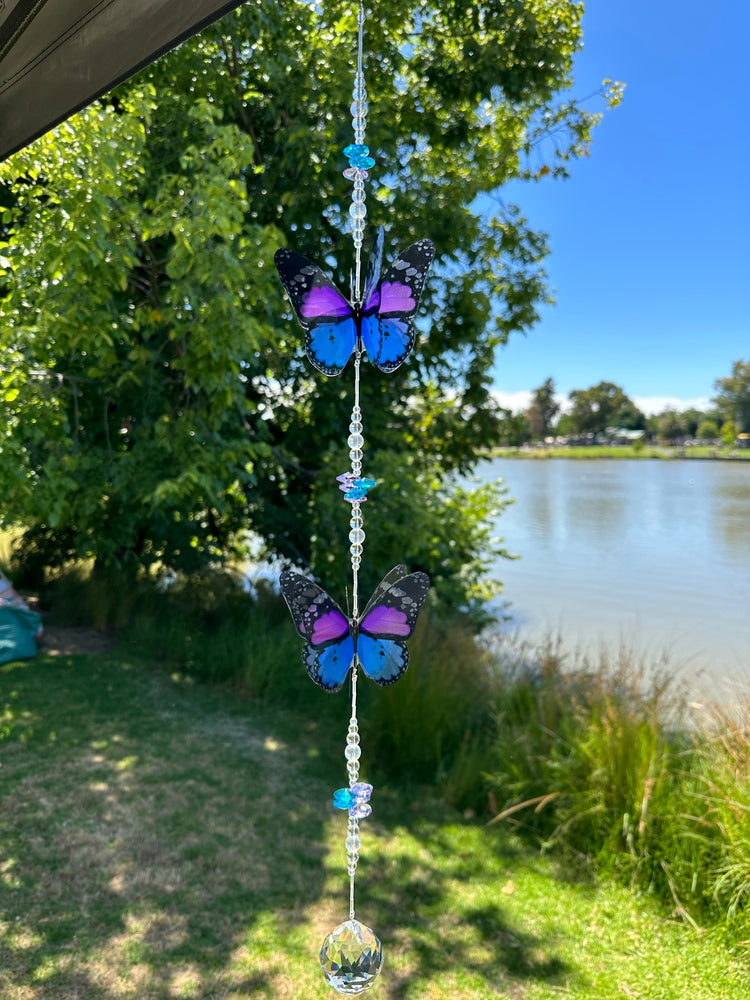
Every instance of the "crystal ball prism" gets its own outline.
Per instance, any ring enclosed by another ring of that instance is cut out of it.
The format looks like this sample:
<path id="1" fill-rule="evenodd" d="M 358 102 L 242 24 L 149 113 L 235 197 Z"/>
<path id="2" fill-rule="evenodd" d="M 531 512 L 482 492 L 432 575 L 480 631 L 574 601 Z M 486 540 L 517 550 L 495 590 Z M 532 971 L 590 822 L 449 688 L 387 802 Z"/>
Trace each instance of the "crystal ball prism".
<path id="1" fill-rule="evenodd" d="M 383 955 L 381 943 L 371 928 L 363 925 L 353 918 L 341 924 L 326 937 L 320 953 L 320 961 L 324 977 L 330 986 L 339 993 L 347 995 L 357 995 L 370 988 L 374 983 L 382 967 Z"/>

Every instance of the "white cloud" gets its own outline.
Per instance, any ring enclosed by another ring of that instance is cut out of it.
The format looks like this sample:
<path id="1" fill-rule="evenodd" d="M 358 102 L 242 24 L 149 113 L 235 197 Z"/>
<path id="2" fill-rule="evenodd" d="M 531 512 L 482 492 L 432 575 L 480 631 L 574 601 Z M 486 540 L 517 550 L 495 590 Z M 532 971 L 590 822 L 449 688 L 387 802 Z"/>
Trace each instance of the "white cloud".
<path id="1" fill-rule="evenodd" d="M 671 396 L 632 396 L 633 401 L 640 410 L 648 416 L 660 413 L 669 408 L 681 411 L 693 408 L 700 410 L 708 410 L 711 404 L 709 397 L 682 398 Z"/>
<path id="2" fill-rule="evenodd" d="M 530 407 L 532 398 L 532 391 L 523 390 L 514 392 L 507 392 L 496 389 L 492 391 L 492 395 L 497 402 L 503 407 L 515 413 L 524 412 Z M 554 398 L 561 408 L 561 412 L 566 412 L 569 408 L 569 403 L 566 396 L 557 393 Z"/>
<path id="3" fill-rule="evenodd" d="M 532 393 L 526 390 L 514 392 L 506 392 L 502 390 L 493 390 L 492 395 L 499 405 L 506 409 L 516 412 L 521 412 L 527 410 L 530 405 Z"/>
<path id="4" fill-rule="evenodd" d="M 669 408 L 681 411 L 693 408 L 700 410 L 706 410 L 710 408 L 711 404 L 709 397 L 684 398 L 673 396 L 631 396 L 632 400 L 641 411 L 648 416 L 660 413 Z M 494 389 L 492 395 L 502 407 L 516 413 L 526 411 L 531 403 L 532 392 L 524 390 L 512 392 Z M 561 412 L 566 412 L 571 408 L 567 396 L 556 394 L 556 399 L 561 407 Z"/>

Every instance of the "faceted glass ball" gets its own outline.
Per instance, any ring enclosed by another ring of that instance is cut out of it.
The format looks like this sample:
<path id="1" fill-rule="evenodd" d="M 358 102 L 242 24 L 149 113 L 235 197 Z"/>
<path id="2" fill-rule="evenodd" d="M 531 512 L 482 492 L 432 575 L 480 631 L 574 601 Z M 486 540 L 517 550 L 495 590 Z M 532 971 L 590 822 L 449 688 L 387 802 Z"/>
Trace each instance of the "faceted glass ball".
<path id="1" fill-rule="evenodd" d="M 319 957 L 324 977 L 330 986 L 339 993 L 347 995 L 357 995 L 370 988 L 374 983 L 382 967 L 383 955 L 381 944 L 373 930 L 351 918 L 340 925 L 326 937 Z"/>

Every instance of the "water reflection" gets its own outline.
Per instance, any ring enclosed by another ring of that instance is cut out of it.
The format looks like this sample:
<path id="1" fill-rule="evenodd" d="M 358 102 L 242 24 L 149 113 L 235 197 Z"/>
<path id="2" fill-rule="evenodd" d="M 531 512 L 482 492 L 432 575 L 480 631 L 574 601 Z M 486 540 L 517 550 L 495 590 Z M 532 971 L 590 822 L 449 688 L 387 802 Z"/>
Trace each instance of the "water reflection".
<path id="1" fill-rule="evenodd" d="M 715 515 L 711 522 L 717 539 L 727 560 L 739 569 L 748 569 L 750 565 L 750 468 L 745 476 L 732 475 L 732 469 L 727 469 L 724 474 L 717 475 L 714 487 Z"/>
<path id="2" fill-rule="evenodd" d="M 516 503 L 503 514 L 496 527 L 509 549 L 522 557 L 514 563 L 500 562 L 495 569 L 523 636 L 533 640 L 558 630 L 579 646 L 626 640 L 645 650 L 668 650 L 673 660 L 708 670 L 714 676 L 750 671 L 750 464 L 693 461 L 583 461 L 557 459 L 497 461 L 483 467 L 487 479 L 502 475 Z"/>

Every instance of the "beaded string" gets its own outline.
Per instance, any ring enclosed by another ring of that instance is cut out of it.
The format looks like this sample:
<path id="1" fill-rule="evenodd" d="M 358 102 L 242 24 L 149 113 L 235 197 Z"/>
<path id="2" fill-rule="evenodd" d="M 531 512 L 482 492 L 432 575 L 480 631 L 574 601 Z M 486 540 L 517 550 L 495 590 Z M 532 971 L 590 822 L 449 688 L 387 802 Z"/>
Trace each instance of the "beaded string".
<path id="1" fill-rule="evenodd" d="M 352 201 L 349 210 L 355 253 L 355 264 L 351 301 L 361 303 L 361 252 L 367 212 L 365 201 L 365 181 L 374 162 L 364 141 L 368 107 L 363 68 L 364 5 L 360 0 L 357 17 L 357 63 L 351 108 L 354 142 L 343 150 L 350 164 L 344 172 L 345 177 L 353 181 Z M 352 471 L 339 477 L 344 483 L 345 499 L 352 504 L 349 536 L 352 573 L 352 618 L 356 620 L 359 614 L 359 572 L 365 538 L 362 504 L 367 498 L 367 490 L 376 484 L 362 477 L 362 466 L 364 438 L 360 400 L 360 376 L 362 349 L 358 341 L 355 353 L 354 370 L 354 402 L 349 425 L 348 445 Z M 355 878 L 360 848 L 359 819 L 370 812 L 369 806 L 357 804 L 356 794 L 359 786 L 359 762 L 361 755 L 357 716 L 357 695 L 358 663 L 356 655 L 351 672 L 351 711 L 345 751 L 350 791 L 354 803 L 350 809 L 346 838 L 347 866 L 350 882 L 349 920 L 355 919 Z"/>

